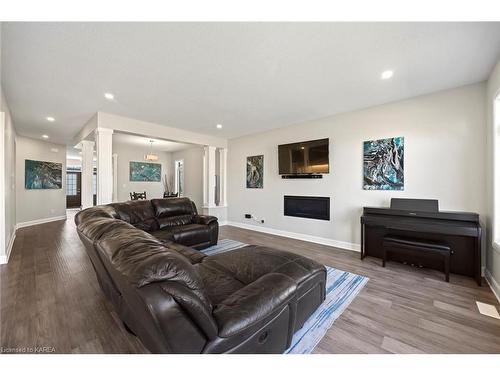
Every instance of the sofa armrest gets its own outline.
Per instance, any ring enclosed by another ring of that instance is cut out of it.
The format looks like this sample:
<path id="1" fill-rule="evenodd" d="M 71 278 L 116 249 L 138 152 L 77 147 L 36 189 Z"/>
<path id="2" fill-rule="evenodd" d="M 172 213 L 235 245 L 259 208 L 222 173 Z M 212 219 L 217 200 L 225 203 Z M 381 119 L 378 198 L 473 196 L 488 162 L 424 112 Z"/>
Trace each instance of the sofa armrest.
<path id="1" fill-rule="evenodd" d="M 197 224 L 208 225 L 213 222 L 217 222 L 218 220 L 218 218 L 214 216 L 204 215 L 195 215 L 193 218 L 193 223 Z"/>
<path id="2" fill-rule="evenodd" d="M 263 276 L 252 283 L 235 292 L 215 307 L 213 314 L 218 325 L 220 337 L 229 337 L 253 326 L 256 329 L 260 328 L 259 323 L 281 312 L 282 307 L 290 303 L 296 303 L 296 292 L 297 284 L 289 277 L 283 274 L 271 273 Z"/>

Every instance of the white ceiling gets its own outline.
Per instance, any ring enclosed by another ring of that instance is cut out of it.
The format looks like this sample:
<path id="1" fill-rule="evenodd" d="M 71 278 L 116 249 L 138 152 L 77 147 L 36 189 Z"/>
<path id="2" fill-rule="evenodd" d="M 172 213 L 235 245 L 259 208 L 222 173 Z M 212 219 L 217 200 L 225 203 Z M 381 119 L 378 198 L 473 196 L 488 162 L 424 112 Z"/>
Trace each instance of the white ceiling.
<path id="1" fill-rule="evenodd" d="M 19 134 L 38 138 L 46 132 L 54 142 L 69 142 L 86 121 L 98 110 L 199 132 L 229 138 L 328 116 L 334 114 L 393 101 L 485 80 L 500 55 L 500 23 L 3 23 L 2 38 L 2 82 Z M 394 77 L 387 81 L 380 80 L 380 73 L 387 69 L 394 69 Z M 103 98 L 103 92 L 113 92 L 116 101 L 110 102 Z M 45 116 L 56 117 L 55 123 L 46 122 Z M 215 129 L 217 123 L 223 123 L 223 130 Z"/>

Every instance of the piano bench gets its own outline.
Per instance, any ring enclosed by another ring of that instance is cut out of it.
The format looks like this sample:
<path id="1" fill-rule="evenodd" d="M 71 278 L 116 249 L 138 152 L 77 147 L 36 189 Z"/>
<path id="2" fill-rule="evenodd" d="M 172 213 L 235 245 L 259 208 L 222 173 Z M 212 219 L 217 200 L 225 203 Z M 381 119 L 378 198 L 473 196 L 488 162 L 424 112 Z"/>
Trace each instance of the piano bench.
<path id="1" fill-rule="evenodd" d="M 445 277 L 446 282 L 449 282 L 450 261 L 451 251 L 450 246 L 442 243 L 428 242 L 419 239 L 415 239 L 393 236 L 385 236 L 383 240 L 383 257 L 382 266 L 385 267 L 388 253 L 392 252 L 395 253 L 412 255 L 417 258 L 423 255 L 429 255 L 438 257 L 443 260 Z"/>

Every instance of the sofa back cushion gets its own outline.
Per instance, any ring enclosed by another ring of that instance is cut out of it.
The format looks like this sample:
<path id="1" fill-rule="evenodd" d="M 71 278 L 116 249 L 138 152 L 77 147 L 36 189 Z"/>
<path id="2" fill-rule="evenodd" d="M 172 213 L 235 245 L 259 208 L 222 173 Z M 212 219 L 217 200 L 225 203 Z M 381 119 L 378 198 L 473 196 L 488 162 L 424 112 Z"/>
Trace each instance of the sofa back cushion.
<path id="1" fill-rule="evenodd" d="M 135 229 L 132 225 L 128 223 L 121 220 L 117 219 L 102 217 L 92 217 L 87 219 L 80 222 L 77 227 L 79 231 L 93 242 L 97 241 L 104 235 L 109 232 L 118 228 L 124 231 Z"/>
<path id="2" fill-rule="evenodd" d="M 113 207 L 117 214 L 118 218 L 129 223 L 135 227 L 144 231 L 153 231 L 159 229 L 156 221 L 154 208 L 149 200 L 140 200 L 136 201 L 131 201 L 120 203 L 114 203 L 107 206 Z"/>
<path id="3" fill-rule="evenodd" d="M 178 283 L 188 289 L 210 307 L 210 303 L 205 294 L 203 281 L 189 260 L 175 250 L 168 248 L 151 235 L 141 230 L 133 228 L 128 229 L 116 227 L 103 234 L 96 244 L 99 253 L 111 263 L 114 270 L 121 274 L 132 284 L 139 288 L 152 283 L 166 281 Z"/>
<path id="4" fill-rule="evenodd" d="M 157 221 L 160 229 L 167 227 L 190 224 L 195 214 L 197 214 L 195 204 L 188 198 L 169 198 L 165 199 L 152 199 L 151 203 L 154 208 Z"/>
<path id="5" fill-rule="evenodd" d="M 101 218 L 118 218 L 118 215 L 114 208 L 109 205 L 101 206 L 91 207 L 79 212 L 75 216 L 75 222 L 77 226 L 81 223 L 90 220 L 88 219 Z"/>

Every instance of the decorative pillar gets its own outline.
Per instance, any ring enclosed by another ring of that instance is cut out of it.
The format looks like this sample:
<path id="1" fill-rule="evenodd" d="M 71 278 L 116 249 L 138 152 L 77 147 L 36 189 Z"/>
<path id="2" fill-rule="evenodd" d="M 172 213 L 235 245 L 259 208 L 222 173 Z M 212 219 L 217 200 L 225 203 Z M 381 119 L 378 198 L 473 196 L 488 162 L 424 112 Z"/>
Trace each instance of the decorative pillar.
<path id="1" fill-rule="evenodd" d="M 113 175 L 112 152 L 112 138 L 113 130 L 106 128 L 97 128 L 95 131 L 97 158 L 97 204 L 99 205 L 111 203 L 113 198 Z"/>
<path id="2" fill-rule="evenodd" d="M 94 141 L 83 140 L 81 143 L 82 160 L 81 181 L 81 203 L 82 209 L 88 208 L 93 206 L 93 165 L 94 145 Z"/>
<path id="3" fill-rule="evenodd" d="M 203 186 L 204 194 L 204 207 L 207 208 L 215 207 L 215 202 L 216 170 L 215 166 L 216 164 L 215 158 L 216 154 L 216 147 L 212 146 L 204 146 L 204 160 L 203 166 L 204 174 L 203 172 L 204 180 Z"/>
<path id="4" fill-rule="evenodd" d="M 220 199 L 219 200 L 219 206 L 223 207 L 227 206 L 227 149 L 221 148 L 219 151 L 219 174 L 220 178 L 219 195 Z"/>
<path id="5" fill-rule="evenodd" d="M 112 153 L 113 176 L 113 196 L 112 198 L 113 202 L 118 202 L 118 183 L 117 174 L 118 162 L 117 157 L 118 159 L 118 154 L 114 153 L 113 155 Z"/>

